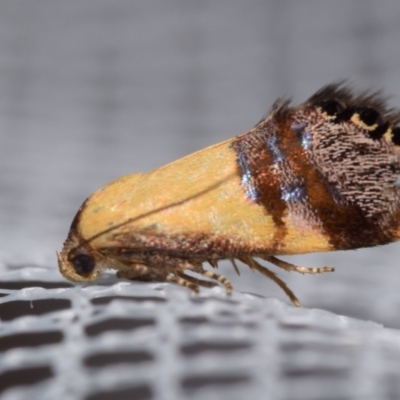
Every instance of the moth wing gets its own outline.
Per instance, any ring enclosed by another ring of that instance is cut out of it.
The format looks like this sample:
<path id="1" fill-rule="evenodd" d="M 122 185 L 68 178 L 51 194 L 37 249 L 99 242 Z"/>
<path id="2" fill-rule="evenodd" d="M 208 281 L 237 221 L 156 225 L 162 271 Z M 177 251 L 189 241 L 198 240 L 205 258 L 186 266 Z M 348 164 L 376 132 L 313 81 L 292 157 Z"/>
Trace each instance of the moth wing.
<path id="1" fill-rule="evenodd" d="M 236 253 L 257 254 L 290 254 L 330 250 L 329 245 L 321 232 L 308 224 L 306 220 L 294 219 L 288 214 L 284 218 L 286 229 L 285 239 L 277 243 L 277 226 L 271 213 L 246 195 L 242 174 L 238 164 L 237 155 L 232 146 L 232 139 L 207 148 L 145 174 L 129 175 L 116 180 L 93 194 L 82 211 L 80 227 L 81 234 L 86 240 L 91 238 L 91 244 L 96 248 L 112 248 L 131 249 L 152 248 L 160 251 L 173 249 L 186 253 L 197 254 L 210 252 L 222 256 Z"/>

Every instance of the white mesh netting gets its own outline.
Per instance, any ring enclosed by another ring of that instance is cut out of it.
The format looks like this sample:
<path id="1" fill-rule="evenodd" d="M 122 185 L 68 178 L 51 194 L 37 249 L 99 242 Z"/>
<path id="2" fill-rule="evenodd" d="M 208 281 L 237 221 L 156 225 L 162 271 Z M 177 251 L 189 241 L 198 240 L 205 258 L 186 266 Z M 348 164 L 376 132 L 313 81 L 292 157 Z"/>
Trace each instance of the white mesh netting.
<path id="1" fill-rule="evenodd" d="M 0 352 L 0 388 L 2 400 L 33 399 L 88 399 L 92 400 L 115 399 L 241 399 L 333 400 L 346 399 L 398 399 L 400 395 L 400 334 L 377 324 L 335 315 L 325 311 L 295 308 L 275 299 L 236 292 L 228 299 L 221 288 L 205 289 L 197 296 L 175 285 L 134 283 L 116 280 L 112 275 L 105 276 L 97 285 L 72 286 L 62 280 L 56 269 L 32 267 L 3 268 L 0 277 Z"/>

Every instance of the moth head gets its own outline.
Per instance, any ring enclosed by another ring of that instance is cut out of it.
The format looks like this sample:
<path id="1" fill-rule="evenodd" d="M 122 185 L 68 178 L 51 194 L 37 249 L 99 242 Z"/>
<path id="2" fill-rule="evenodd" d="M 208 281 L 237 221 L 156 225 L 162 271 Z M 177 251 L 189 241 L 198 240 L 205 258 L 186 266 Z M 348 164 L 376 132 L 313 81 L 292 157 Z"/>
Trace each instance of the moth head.
<path id="1" fill-rule="evenodd" d="M 66 241 L 61 252 L 57 253 L 59 268 L 62 275 L 70 281 L 79 282 L 83 282 L 94 281 L 98 279 L 102 271 L 101 264 L 102 266 L 102 258 L 88 246 L 81 245 L 75 236 L 70 236 Z"/>

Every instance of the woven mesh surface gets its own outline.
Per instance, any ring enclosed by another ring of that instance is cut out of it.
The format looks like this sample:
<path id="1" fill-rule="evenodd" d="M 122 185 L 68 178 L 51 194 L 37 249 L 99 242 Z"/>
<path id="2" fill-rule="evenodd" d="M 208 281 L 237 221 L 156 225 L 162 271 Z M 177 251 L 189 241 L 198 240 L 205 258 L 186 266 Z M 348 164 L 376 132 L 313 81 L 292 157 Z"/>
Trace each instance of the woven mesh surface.
<path id="1" fill-rule="evenodd" d="M 183 288 L 162 284 L 142 284 L 116 281 L 112 276 L 105 277 L 98 285 L 72 287 L 61 280 L 55 271 L 31 267 L 1 271 L 0 310 L 1 319 L 0 350 L 3 354 L 0 366 L 0 389 L 3 393 L 2 399 L 121 399 L 265 399 L 317 400 L 326 399 L 397 399 L 400 395 L 400 334 L 377 324 L 335 315 L 325 311 L 291 307 L 278 300 L 236 292 L 228 299 L 221 288 L 203 291 L 201 295 L 193 295 Z"/>

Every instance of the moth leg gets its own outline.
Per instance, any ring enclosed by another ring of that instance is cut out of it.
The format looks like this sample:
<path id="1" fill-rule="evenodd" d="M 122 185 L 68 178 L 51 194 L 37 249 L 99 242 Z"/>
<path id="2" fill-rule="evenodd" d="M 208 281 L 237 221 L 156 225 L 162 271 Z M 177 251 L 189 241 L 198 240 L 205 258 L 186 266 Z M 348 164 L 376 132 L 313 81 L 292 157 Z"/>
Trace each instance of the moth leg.
<path id="1" fill-rule="evenodd" d="M 207 262 L 214 268 L 218 268 L 218 261 L 214 259 L 208 259 Z"/>
<path id="2" fill-rule="evenodd" d="M 231 258 L 228 260 L 230 260 L 235 271 L 238 276 L 240 276 L 240 272 L 236 263 L 234 259 L 235 258 Z"/>
<path id="3" fill-rule="evenodd" d="M 117 278 L 123 278 L 131 280 L 146 281 L 165 281 L 167 274 L 164 270 L 149 267 L 143 264 L 135 264 L 123 270 L 119 270 L 117 273 Z"/>
<path id="4" fill-rule="evenodd" d="M 232 291 L 232 286 L 229 280 L 223 276 L 215 273 L 211 271 L 207 271 L 202 268 L 202 262 L 185 261 L 181 261 L 174 265 L 170 270 L 171 275 L 177 276 L 181 279 L 197 287 L 197 291 L 199 286 L 212 287 L 216 285 L 215 282 L 202 281 L 194 277 L 189 276 L 185 275 L 183 271 L 187 269 L 196 273 L 200 275 L 222 283 L 225 287 L 227 295 L 231 295 Z M 213 266 L 217 268 L 217 264 L 216 260 Z M 184 286 L 188 286 L 185 283 Z"/>
<path id="5" fill-rule="evenodd" d="M 217 284 L 213 282 L 208 281 L 204 281 L 191 276 L 185 275 L 185 274 L 181 272 L 177 272 L 177 275 L 182 278 L 196 285 L 201 286 L 208 288 L 211 288 L 217 286 Z"/>
<path id="6" fill-rule="evenodd" d="M 335 268 L 331 267 L 319 267 L 315 268 L 311 267 L 312 268 L 304 267 L 300 267 L 279 259 L 273 256 L 262 256 L 260 257 L 274 265 L 287 271 L 293 271 L 298 272 L 303 274 L 307 273 L 311 274 L 315 274 L 329 272 L 333 272 Z"/>
<path id="7" fill-rule="evenodd" d="M 275 282 L 287 295 L 291 301 L 295 306 L 300 306 L 300 302 L 291 290 L 287 286 L 284 281 L 277 277 L 276 274 L 260 264 L 249 256 L 244 257 L 238 257 L 239 260 L 248 265 L 251 269 L 255 269 Z"/>
<path id="8" fill-rule="evenodd" d="M 224 285 L 226 292 L 227 296 L 232 294 L 232 285 L 230 281 L 228 279 L 221 275 L 215 273 L 211 271 L 207 271 L 202 269 L 195 269 L 194 271 L 200 275 L 204 276 L 211 279 L 216 280 Z"/>
<path id="9" fill-rule="evenodd" d="M 240 276 L 240 272 L 236 263 L 234 259 L 235 258 L 229 258 L 234 269 L 236 273 L 236 274 Z M 208 263 L 214 268 L 218 268 L 218 260 L 208 259 Z"/>
<path id="10" fill-rule="evenodd" d="M 199 292 L 199 288 L 197 284 L 195 284 L 187 279 L 186 275 L 185 278 L 175 276 L 171 274 L 167 276 L 165 280 L 170 282 L 175 283 L 181 286 L 183 286 L 190 289 L 196 293 L 198 294 Z"/>

